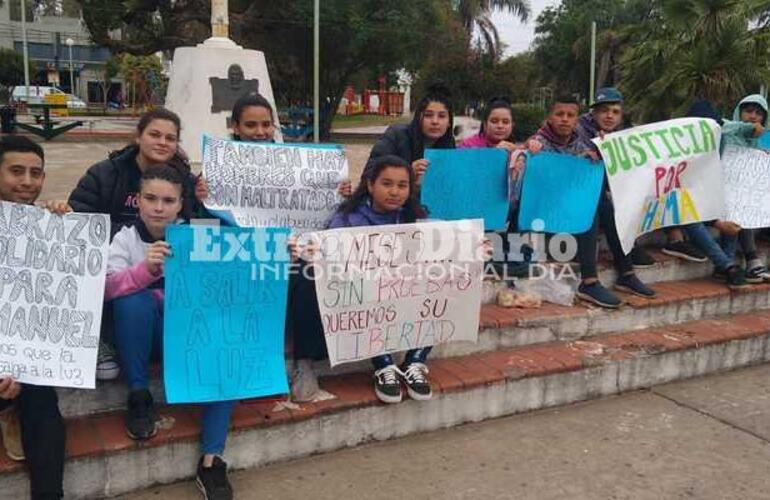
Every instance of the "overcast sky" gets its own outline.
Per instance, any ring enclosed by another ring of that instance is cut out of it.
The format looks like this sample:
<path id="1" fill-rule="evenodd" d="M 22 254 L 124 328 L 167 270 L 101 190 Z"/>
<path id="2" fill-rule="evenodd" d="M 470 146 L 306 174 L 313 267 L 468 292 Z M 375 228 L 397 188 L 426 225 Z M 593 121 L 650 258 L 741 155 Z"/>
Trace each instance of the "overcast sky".
<path id="1" fill-rule="evenodd" d="M 527 23 L 521 23 L 516 17 L 511 14 L 505 13 L 497 13 L 493 14 L 493 20 L 498 29 L 502 41 L 508 45 L 505 55 L 511 55 L 522 52 L 527 50 L 534 39 L 534 33 L 535 21 L 542 10 L 549 6 L 554 6 L 559 4 L 561 0 L 530 0 L 530 4 L 532 8 L 532 14 Z"/>

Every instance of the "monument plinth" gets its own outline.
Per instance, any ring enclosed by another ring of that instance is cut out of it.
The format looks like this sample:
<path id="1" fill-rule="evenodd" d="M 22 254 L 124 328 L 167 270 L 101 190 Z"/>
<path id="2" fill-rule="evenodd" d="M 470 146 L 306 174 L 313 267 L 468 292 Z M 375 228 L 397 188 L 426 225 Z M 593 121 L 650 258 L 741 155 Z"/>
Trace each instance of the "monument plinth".
<path id="1" fill-rule="evenodd" d="M 258 92 L 270 102 L 277 119 L 277 112 L 264 54 L 259 51 L 242 48 L 229 38 L 228 0 L 212 0 L 212 37 L 195 47 L 184 47 L 176 49 L 174 53 L 171 74 L 166 99 L 166 107 L 179 114 L 182 122 L 181 143 L 193 163 L 201 161 L 201 138 L 204 133 L 219 137 L 226 137 L 230 133 L 229 122 L 233 105 L 238 98 L 249 93 Z M 276 140 L 281 141 L 280 129 L 276 128 Z"/>

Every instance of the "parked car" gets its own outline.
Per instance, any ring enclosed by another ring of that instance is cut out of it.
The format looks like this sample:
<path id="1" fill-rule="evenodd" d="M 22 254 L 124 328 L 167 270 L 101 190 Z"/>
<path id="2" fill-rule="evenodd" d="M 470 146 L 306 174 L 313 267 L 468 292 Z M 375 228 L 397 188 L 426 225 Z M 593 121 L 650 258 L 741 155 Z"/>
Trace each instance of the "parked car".
<path id="1" fill-rule="evenodd" d="M 55 94 L 67 96 L 67 106 L 71 109 L 82 109 L 87 107 L 86 103 L 78 97 L 66 93 L 57 87 L 53 86 L 46 86 L 30 85 L 29 90 L 29 96 L 26 95 L 26 87 L 22 85 L 20 86 L 15 86 L 11 94 L 11 104 L 24 103 L 30 102 L 33 103 L 43 103 L 46 96 Z"/>

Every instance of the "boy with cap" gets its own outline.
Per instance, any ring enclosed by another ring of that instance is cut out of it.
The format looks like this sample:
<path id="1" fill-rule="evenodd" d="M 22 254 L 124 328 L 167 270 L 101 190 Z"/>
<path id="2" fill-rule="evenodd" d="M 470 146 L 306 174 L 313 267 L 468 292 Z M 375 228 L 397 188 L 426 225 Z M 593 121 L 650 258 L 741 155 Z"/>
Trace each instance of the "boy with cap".
<path id="1" fill-rule="evenodd" d="M 623 252 L 614 225 L 614 216 L 609 198 L 604 188 L 594 222 L 588 231 L 576 236 L 578 247 L 578 259 L 581 271 L 581 283 L 577 292 L 579 298 L 605 308 L 618 308 L 621 303 L 619 298 L 599 282 L 597 270 L 597 250 L 598 228 L 600 221 L 608 228 L 607 235 L 608 241 L 615 239 L 610 245 L 615 263 L 618 268 L 618 276 L 615 288 L 646 297 L 654 296 L 655 292 L 642 283 L 635 275 L 631 261 Z M 595 161 L 599 159 L 597 148 L 588 138 L 590 132 L 578 126 L 579 105 L 574 98 L 565 96 L 555 99 L 545 125 L 528 141 L 528 148 L 533 154 L 541 150 L 591 158 Z"/>

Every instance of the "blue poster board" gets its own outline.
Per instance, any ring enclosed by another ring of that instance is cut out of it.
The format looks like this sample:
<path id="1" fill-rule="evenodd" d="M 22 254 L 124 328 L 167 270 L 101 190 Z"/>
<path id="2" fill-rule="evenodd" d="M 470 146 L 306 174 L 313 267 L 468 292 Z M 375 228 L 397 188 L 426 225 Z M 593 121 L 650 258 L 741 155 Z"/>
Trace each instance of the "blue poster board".
<path id="1" fill-rule="evenodd" d="M 167 402 L 172 403 L 188 403 L 243 399 L 284 393 L 288 393 L 284 357 L 284 331 L 287 303 L 289 258 L 286 248 L 289 228 L 240 228 L 196 225 L 169 226 L 167 236 L 173 255 L 166 260 L 165 269 L 164 331 L 163 342 L 164 355 L 163 370 Z"/>
<path id="2" fill-rule="evenodd" d="M 580 234 L 590 229 L 595 216 L 604 176 L 604 164 L 590 161 L 584 158 L 569 155 L 546 152 L 542 152 L 534 155 L 528 154 L 522 189 L 519 217 L 519 230 L 552 233 Z"/>
<path id="3" fill-rule="evenodd" d="M 758 142 L 758 146 L 763 149 L 767 149 L 770 150 L 770 131 L 765 131 L 759 138 Z"/>
<path id="4" fill-rule="evenodd" d="M 421 202 L 428 208 L 430 219 L 452 220 L 473 219 L 483 218 L 486 231 L 505 229 L 509 210 L 508 185 L 508 154 L 506 150 L 495 148 L 468 148 L 464 149 L 427 149 L 424 156 L 430 163 L 422 183 Z"/>

